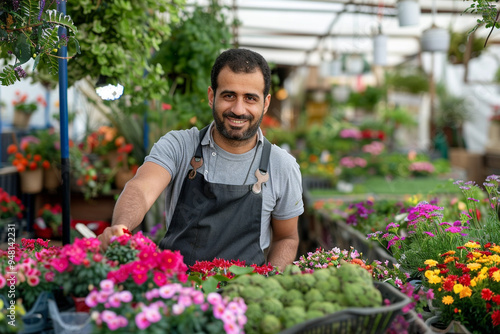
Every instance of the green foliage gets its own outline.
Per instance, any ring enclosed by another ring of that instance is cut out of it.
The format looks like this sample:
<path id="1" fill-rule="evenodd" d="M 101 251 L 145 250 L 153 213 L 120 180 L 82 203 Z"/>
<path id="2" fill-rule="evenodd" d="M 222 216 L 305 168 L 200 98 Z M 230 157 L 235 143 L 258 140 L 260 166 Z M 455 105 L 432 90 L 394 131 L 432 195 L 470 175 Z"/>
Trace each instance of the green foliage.
<path id="1" fill-rule="evenodd" d="M 45 7 L 39 8 L 41 2 L 32 0 L 19 1 L 19 8 L 14 7 L 13 1 L 3 3 L 0 15 L 1 36 L 0 47 L 2 51 L 1 57 L 7 61 L 14 59 L 14 63 L 5 65 L 0 76 L 1 85 L 11 85 L 25 76 L 14 70 L 27 62 L 33 57 L 35 59 L 33 70 L 36 69 L 41 60 L 49 64 L 51 73 L 58 73 L 57 50 L 71 42 L 74 46 L 74 54 L 79 53 L 79 44 L 75 37 L 77 29 L 69 15 L 65 15 L 50 7 L 55 5 L 54 1 L 43 3 Z M 58 37 L 58 28 L 65 28 L 67 39 Z"/>
<path id="2" fill-rule="evenodd" d="M 159 65 L 165 74 L 170 86 L 168 96 L 164 97 L 164 102 L 171 104 L 178 114 L 178 118 L 174 124 L 174 128 L 184 127 L 188 124 L 193 125 L 192 120 L 196 116 L 196 124 L 204 125 L 211 121 L 212 114 L 206 99 L 207 88 L 210 84 L 210 74 L 213 63 L 220 51 L 230 47 L 231 34 L 223 9 L 217 2 L 212 0 L 209 6 L 204 7 L 197 5 L 192 9 L 183 11 L 179 22 L 172 26 L 171 36 L 161 44 L 159 49 L 152 58 L 151 65 Z"/>
<path id="3" fill-rule="evenodd" d="M 469 35 L 468 33 L 456 32 L 451 32 L 450 41 L 450 46 L 448 50 L 448 57 L 452 64 L 460 64 L 464 63 L 464 57 L 466 50 L 466 46 L 469 42 L 469 38 L 473 38 L 471 48 L 470 59 L 478 57 L 484 50 L 485 38 L 481 38 L 474 36 Z"/>
<path id="4" fill-rule="evenodd" d="M 483 17 L 481 19 L 477 19 L 477 23 L 468 33 L 470 34 L 476 31 L 480 26 L 484 25 L 485 28 L 500 28 L 500 23 L 498 20 L 499 11 L 494 3 L 498 2 L 498 0 L 491 1 L 487 0 L 473 0 L 469 7 L 464 10 L 464 13 L 479 14 Z"/>
<path id="5" fill-rule="evenodd" d="M 386 79 L 385 77 L 387 87 L 396 91 L 400 91 L 409 93 L 413 94 L 417 94 L 429 91 L 429 80 L 423 69 L 419 68 L 411 68 L 404 66 L 406 67 L 396 68 L 395 70 L 386 72 Z"/>
<path id="6" fill-rule="evenodd" d="M 151 55 L 151 50 L 157 50 L 161 42 L 169 36 L 171 24 L 177 22 L 179 9 L 184 5 L 185 0 L 133 1 L 129 0 L 115 1 L 98 1 L 85 0 L 72 3 L 67 9 L 73 20 L 74 24 L 78 29 L 77 37 L 80 42 L 80 46 L 72 46 L 68 49 L 74 52 L 76 47 L 80 48 L 84 51 L 81 56 L 75 58 L 68 62 L 68 85 L 72 85 L 78 80 L 88 77 L 96 81 L 101 76 L 108 77 L 110 83 L 121 83 L 125 88 L 125 94 L 130 93 L 133 100 L 140 102 L 152 98 L 157 98 L 166 93 L 168 87 L 162 79 L 163 72 L 160 67 L 150 65 L 148 61 Z M 136 91 L 135 87 L 148 87 Z M 57 80 L 57 76 L 52 79 Z"/>
<path id="7" fill-rule="evenodd" d="M 351 92 L 347 103 L 357 108 L 361 108 L 368 111 L 373 111 L 378 103 L 384 99 L 386 95 L 386 89 L 383 87 L 367 86 L 365 90 L 361 92 Z"/>

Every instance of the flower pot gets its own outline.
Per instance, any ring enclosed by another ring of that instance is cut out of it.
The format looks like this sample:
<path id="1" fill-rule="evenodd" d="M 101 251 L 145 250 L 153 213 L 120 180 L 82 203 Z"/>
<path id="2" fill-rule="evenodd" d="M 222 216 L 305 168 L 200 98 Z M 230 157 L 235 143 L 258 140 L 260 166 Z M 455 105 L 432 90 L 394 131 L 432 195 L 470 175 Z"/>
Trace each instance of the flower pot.
<path id="1" fill-rule="evenodd" d="M 71 296 L 72 299 L 74 303 L 76 312 L 90 313 L 90 307 L 86 305 L 85 301 L 86 297 L 79 297 Z"/>
<path id="2" fill-rule="evenodd" d="M 53 301 L 54 297 L 53 292 L 43 291 L 38 297 L 34 304 L 32 308 L 25 313 L 22 317 L 23 325 L 23 329 L 21 333 L 25 334 L 34 333 L 41 333 L 49 327 L 48 321 L 49 319 L 49 311 L 48 306 L 49 300 Z M 0 298 L 3 299 L 5 309 L 10 303 L 9 299 L 2 295 L 0 295 Z"/>
<path id="3" fill-rule="evenodd" d="M 377 34 L 379 35 L 374 36 L 373 45 L 373 61 L 374 65 L 386 66 L 387 62 L 387 36 L 382 34 Z"/>
<path id="4" fill-rule="evenodd" d="M 120 170 L 116 173 L 115 178 L 115 185 L 117 189 L 123 189 L 128 181 L 134 177 L 134 173 L 132 171 L 128 170 Z"/>
<path id="5" fill-rule="evenodd" d="M 21 191 L 26 194 L 35 194 L 40 192 L 43 188 L 43 169 L 39 168 L 34 170 L 27 170 L 21 173 L 20 172 Z"/>
<path id="6" fill-rule="evenodd" d="M 420 12 L 420 8 L 417 0 L 400 0 L 397 4 L 399 26 L 403 27 L 404 26 L 414 26 L 419 24 Z"/>
<path id="7" fill-rule="evenodd" d="M 433 26 L 423 31 L 421 39 L 421 47 L 422 51 L 431 52 L 447 52 L 449 48 L 450 42 L 450 35 L 447 29 L 439 28 L 433 25 Z"/>
<path id="8" fill-rule="evenodd" d="M 68 334 L 72 333 L 77 334 L 90 334 L 92 331 L 92 324 L 91 319 L 89 313 L 75 312 L 60 312 L 55 301 L 49 299 L 49 308 L 50 316 L 53 322 L 54 332 L 56 334 Z"/>
<path id="9" fill-rule="evenodd" d="M 43 177 L 43 187 L 48 190 L 57 190 L 61 184 L 60 179 L 60 170 L 56 168 L 52 167 L 49 168 L 44 170 Z"/>
<path id="10" fill-rule="evenodd" d="M 433 333 L 437 333 L 458 334 L 471 334 L 471 332 L 467 330 L 464 325 L 457 321 L 452 321 L 448 324 L 444 324 L 439 321 L 440 316 L 439 315 L 430 318 L 426 320 L 425 324 L 429 326 Z"/>
<path id="11" fill-rule="evenodd" d="M 27 129 L 32 114 L 30 113 L 26 113 L 22 111 L 18 110 L 15 110 L 14 113 L 13 122 L 13 126 L 20 129 Z"/>

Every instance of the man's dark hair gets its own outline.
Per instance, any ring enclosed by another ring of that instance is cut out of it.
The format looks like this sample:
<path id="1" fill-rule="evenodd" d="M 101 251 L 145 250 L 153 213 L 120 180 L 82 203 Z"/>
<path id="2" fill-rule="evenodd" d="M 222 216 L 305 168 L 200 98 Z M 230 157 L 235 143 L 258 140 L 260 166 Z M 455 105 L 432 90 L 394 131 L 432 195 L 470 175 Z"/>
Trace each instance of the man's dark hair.
<path id="1" fill-rule="evenodd" d="M 265 98 L 268 95 L 271 84 L 271 72 L 267 62 L 261 55 L 253 51 L 245 49 L 229 49 L 220 54 L 215 61 L 211 71 L 211 86 L 215 94 L 218 86 L 217 80 L 220 72 L 224 67 L 228 66 L 231 71 L 235 73 L 253 73 L 259 68 L 263 75 L 265 84 L 263 93 Z"/>

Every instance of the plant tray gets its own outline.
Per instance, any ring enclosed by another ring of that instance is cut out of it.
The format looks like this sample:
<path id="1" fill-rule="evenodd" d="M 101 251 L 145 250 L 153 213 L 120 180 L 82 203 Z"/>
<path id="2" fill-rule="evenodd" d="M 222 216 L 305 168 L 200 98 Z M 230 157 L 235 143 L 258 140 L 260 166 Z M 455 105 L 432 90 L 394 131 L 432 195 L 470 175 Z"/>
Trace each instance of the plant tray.
<path id="1" fill-rule="evenodd" d="M 371 308 L 350 308 L 315 319 L 310 320 L 297 325 L 280 332 L 280 334 L 352 334 L 358 333 L 363 334 L 383 334 L 397 315 L 402 313 L 402 308 L 412 302 L 410 298 L 389 284 L 380 282 L 374 282 L 375 286 L 381 293 L 384 300 L 389 300 L 391 305 Z"/>

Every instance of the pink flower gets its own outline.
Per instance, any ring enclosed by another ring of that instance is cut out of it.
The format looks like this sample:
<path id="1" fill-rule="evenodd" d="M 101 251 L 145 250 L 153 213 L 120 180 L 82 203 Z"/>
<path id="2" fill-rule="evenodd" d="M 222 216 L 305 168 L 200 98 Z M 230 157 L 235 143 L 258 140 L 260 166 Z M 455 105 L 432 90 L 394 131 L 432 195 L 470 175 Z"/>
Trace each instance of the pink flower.
<path id="1" fill-rule="evenodd" d="M 161 315 L 157 307 L 152 306 L 146 307 L 148 306 L 144 306 L 142 309 L 142 311 L 145 315 L 146 319 L 151 323 L 155 323 L 161 320 Z"/>
<path id="2" fill-rule="evenodd" d="M 119 297 L 122 302 L 127 303 L 131 302 L 133 298 L 132 293 L 130 291 L 124 290 L 126 291 L 122 291 L 119 293 Z"/>
<path id="3" fill-rule="evenodd" d="M 1 290 L 4 286 L 5 287 L 7 281 L 6 280 L 4 276 L 2 275 L 0 275 L 0 288 Z"/>
<path id="4" fill-rule="evenodd" d="M 55 277 L 55 273 L 51 271 L 52 272 L 46 272 L 44 276 L 44 279 L 48 282 L 53 282 Z"/>
<path id="5" fill-rule="evenodd" d="M 222 303 L 222 298 L 220 294 L 215 292 L 212 292 L 207 295 L 207 301 L 212 305 L 217 305 Z"/>
<path id="6" fill-rule="evenodd" d="M 174 304 L 172 307 L 172 311 L 174 315 L 179 315 L 183 313 L 185 309 L 184 305 L 178 304 Z"/>
<path id="7" fill-rule="evenodd" d="M 114 289 L 114 283 L 113 281 L 109 279 L 105 279 L 100 282 L 100 287 L 101 289 L 106 291 L 110 291 Z"/>
<path id="8" fill-rule="evenodd" d="M 91 308 L 95 307 L 99 304 L 97 299 L 98 293 L 95 289 L 94 291 L 91 291 L 87 296 L 85 300 L 85 304 L 89 307 Z"/>
<path id="9" fill-rule="evenodd" d="M 67 259 L 64 257 L 58 257 L 60 258 L 55 258 L 51 260 L 51 264 L 57 271 L 61 273 L 67 269 L 69 264 Z"/>
<path id="10" fill-rule="evenodd" d="M 180 285 L 176 284 L 169 284 L 159 288 L 159 292 L 160 296 L 164 299 L 169 299 L 173 297 L 180 289 Z"/>
<path id="11" fill-rule="evenodd" d="M 103 321 L 107 323 L 113 319 L 117 316 L 115 312 L 107 310 L 104 310 L 101 314 L 101 318 Z"/>
<path id="12" fill-rule="evenodd" d="M 193 303 L 198 305 L 203 303 L 204 301 L 204 296 L 202 291 L 198 290 L 194 290 L 191 292 L 191 296 Z"/>
<path id="13" fill-rule="evenodd" d="M 27 279 L 28 285 L 33 286 L 31 287 L 36 286 L 40 283 L 40 279 L 39 276 L 28 276 Z"/>
<path id="14" fill-rule="evenodd" d="M 163 272 L 155 271 L 153 275 L 153 280 L 157 285 L 158 286 L 164 286 L 167 282 L 167 277 Z"/>
<path id="15" fill-rule="evenodd" d="M 136 315 L 135 320 L 137 327 L 141 330 L 143 330 L 149 327 L 150 326 L 150 322 L 148 321 L 146 316 L 144 312 L 141 312 Z"/>
<path id="16" fill-rule="evenodd" d="M 220 304 L 213 305 L 213 313 L 215 318 L 217 319 L 221 319 L 224 314 L 225 308 L 225 307 L 222 303 L 218 303 Z"/>
<path id="17" fill-rule="evenodd" d="M 225 322 L 224 325 L 224 329 L 226 333 L 227 334 L 236 334 L 240 333 L 240 329 L 236 324 L 235 322 Z"/>
<path id="18" fill-rule="evenodd" d="M 121 301 L 119 293 L 114 293 L 108 298 L 108 302 L 110 306 L 116 308 L 120 307 L 121 303 Z"/>

